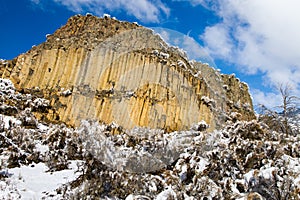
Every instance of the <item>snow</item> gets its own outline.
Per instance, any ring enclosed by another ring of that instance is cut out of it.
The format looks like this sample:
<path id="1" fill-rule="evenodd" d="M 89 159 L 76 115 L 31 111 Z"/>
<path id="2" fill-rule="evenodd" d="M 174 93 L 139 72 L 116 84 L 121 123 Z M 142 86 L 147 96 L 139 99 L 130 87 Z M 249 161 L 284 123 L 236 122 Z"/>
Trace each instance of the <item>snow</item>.
<path id="1" fill-rule="evenodd" d="M 135 200 L 146 199 L 144 200 L 150 199 L 148 197 L 141 195 L 135 195 L 131 194 L 127 196 L 125 200 Z"/>
<path id="2" fill-rule="evenodd" d="M 69 165 L 69 169 L 53 172 L 46 172 L 50 169 L 43 163 L 39 163 L 34 165 L 28 166 L 21 166 L 20 168 L 16 168 L 8 169 L 8 173 L 11 174 L 7 181 L 10 181 L 10 186 L 5 186 L 5 182 L 0 181 L 0 186 L 3 190 L 0 193 L 0 199 L 6 199 L 8 196 L 7 191 L 14 191 L 14 198 L 19 194 L 22 199 L 41 199 L 46 196 L 50 192 L 52 192 L 60 186 L 69 182 L 76 179 L 79 175 L 76 171 L 78 170 L 77 163 L 80 163 L 80 161 L 71 161 Z M 10 189 L 6 187 L 14 187 L 14 190 Z"/>
<path id="3" fill-rule="evenodd" d="M 21 197 L 17 190 L 19 189 L 9 181 L 5 182 L 4 181 L 0 181 L 0 199 L 4 200 L 7 199 L 20 199 Z"/>
<path id="4" fill-rule="evenodd" d="M 295 193 L 294 198 L 299 197 L 300 185 L 300 163 L 299 152 L 300 138 L 299 134 L 286 136 L 281 140 L 282 135 L 256 120 L 248 121 L 234 121 L 241 114 L 233 112 L 228 116 L 228 120 L 222 129 L 210 132 L 200 130 L 199 126 L 206 127 L 207 123 L 203 120 L 196 124 L 195 128 L 188 131 L 179 131 L 167 133 L 163 130 L 138 127 L 128 130 L 123 130 L 117 123 L 101 124 L 97 121 L 89 120 L 83 121 L 81 126 L 75 129 L 69 128 L 64 125 L 46 124 L 37 120 L 32 113 L 32 107 L 47 106 L 47 102 L 32 95 L 17 93 L 9 80 L 0 79 L 1 94 L 4 100 L 0 106 L 4 108 L 9 105 L 9 100 L 17 101 L 21 99 L 25 107 L 14 106 L 18 111 L 18 115 L 10 116 L 0 115 L 1 128 L 0 139 L 0 163 L 0 199 L 34 199 L 49 198 L 52 194 L 54 199 L 73 199 L 81 193 L 91 199 L 96 197 L 86 193 L 86 189 L 98 189 L 92 184 L 102 179 L 109 184 L 110 190 L 100 194 L 105 199 L 125 199 L 129 200 L 142 199 L 200 199 L 206 197 L 206 199 L 223 199 L 230 196 L 231 199 L 247 199 L 251 192 L 256 192 L 260 189 L 272 192 L 273 188 L 267 187 L 265 183 L 274 185 L 282 194 L 291 190 Z M 214 100 L 202 95 L 202 102 L 214 105 Z M 31 127 L 24 127 L 23 121 L 32 121 L 37 122 Z M 120 188 L 118 183 L 122 183 L 125 196 L 120 197 L 118 192 Z M 71 182 L 76 179 L 79 185 L 74 188 L 70 188 Z M 56 189 L 67 193 L 67 198 L 56 193 Z M 120 130 L 120 134 L 114 135 L 112 129 Z M 65 163 L 69 163 L 68 169 L 64 169 Z M 8 169 L 8 165 L 13 166 L 22 166 Z M 128 96 L 135 95 L 131 92 L 127 91 Z M 264 194 L 255 193 L 260 197 Z M 62 168 L 56 167 L 62 164 Z M 84 159 L 80 161 L 74 159 Z"/>
<path id="5" fill-rule="evenodd" d="M 49 127 L 48 126 L 41 123 L 38 123 L 37 127 L 41 132 L 45 132 L 49 130 Z"/>
<path id="6" fill-rule="evenodd" d="M 154 192 L 158 191 L 157 190 L 157 187 L 155 183 L 153 182 L 152 181 L 150 186 L 149 184 L 149 191 Z"/>
<path id="7" fill-rule="evenodd" d="M 227 91 L 229 91 L 229 86 L 227 85 L 223 85 L 223 88 Z"/>
<path id="8" fill-rule="evenodd" d="M 68 96 L 72 94 L 72 91 L 69 89 L 65 90 L 64 89 L 61 93 L 62 96 Z"/>
<path id="9" fill-rule="evenodd" d="M 187 172 L 188 168 L 187 164 L 185 164 L 181 166 L 181 173 L 180 171 L 179 176 L 181 181 L 185 181 L 187 178 Z"/>
<path id="10" fill-rule="evenodd" d="M 105 13 L 104 15 L 103 13 L 103 18 L 111 18 L 111 15 Z"/>
<path id="11" fill-rule="evenodd" d="M 259 177 L 263 177 L 265 179 L 271 179 L 275 178 L 273 176 L 273 172 L 276 172 L 277 168 L 275 167 L 270 167 L 265 169 L 264 169 L 259 172 Z"/>
<path id="12" fill-rule="evenodd" d="M 283 155 L 282 158 L 287 164 L 287 167 L 296 170 L 294 171 L 300 173 L 300 165 L 299 167 L 300 162 L 300 158 L 294 158 L 290 156 L 286 155 Z"/>
<path id="13" fill-rule="evenodd" d="M 159 55 L 159 51 L 157 50 L 153 50 L 152 53 L 153 54 L 157 56 Z"/>
<path id="14" fill-rule="evenodd" d="M 135 95 L 135 92 L 133 91 L 126 91 L 125 96 L 125 97 L 129 98 Z"/>
<path id="15" fill-rule="evenodd" d="M 178 60 L 177 62 L 178 66 L 179 66 L 183 68 L 187 69 L 187 67 L 185 63 L 181 60 Z"/>
<path id="16" fill-rule="evenodd" d="M 199 174 L 200 174 L 207 168 L 206 166 L 210 163 L 205 160 L 207 159 L 201 158 L 202 159 L 198 162 L 196 162 L 195 168 L 195 172 Z"/>
<path id="17" fill-rule="evenodd" d="M 253 156 L 253 152 L 250 152 L 246 157 L 246 161 L 245 162 L 247 163 L 249 159 Z"/>
<path id="18" fill-rule="evenodd" d="M 198 71 L 195 75 L 194 73 L 194 77 L 199 77 L 201 75 L 201 71 Z"/>
<path id="19" fill-rule="evenodd" d="M 157 200 L 162 200 L 173 199 L 177 199 L 176 197 L 176 193 L 174 191 L 170 186 L 169 188 L 165 190 L 158 194 L 156 198 L 154 199 Z"/>
<path id="20" fill-rule="evenodd" d="M 203 131 L 207 129 L 208 127 L 209 129 L 209 125 L 203 120 L 202 120 L 196 124 L 193 124 L 191 128 L 189 129 L 196 131 Z"/>
<path id="21" fill-rule="evenodd" d="M 294 180 L 294 184 L 298 185 L 299 189 L 300 187 L 300 158 L 293 158 L 287 155 L 283 155 L 282 158 L 282 160 L 284 160 L 286 164 L 286 167 L 288 170 L 296 175 L 296 178 Z"/>
<path id="22" fill-rule="evenodd" d="M 41 144 L 41 141 L 37 141 L 35 144 L 36 150 L 42 154 L 43 155 L 44 155 L 49 151 L 49 147 L 50 146 Z"/>
<path id="23" fill-rule="evenodd" d="M 152 51 L 152 54 L 159 57 L 159 58 L 164 59 L 169 59 L 170 55 L 168 53 L 162 52 L 158 52 L 160 51 L 156 49 Z"/>
<path id="24" fill-rule="evenodd" d="M 4 127 L 5 129 L 9 129 L 10 128 L 10 124 L 19 125 L 23 124 L 22 123 L 22 122 L 14 117 L 10 116 L 7 116 L 0 114 L 0 121 L 2 120 L 4 123 Z"/>
<path id="25" fill-rule="evenodd" d="M 160 51 L 159 56 L 164 59 L 169 59 L 170 55 L 168 53 L 161 52 Z"/>
<path id="26" fill-rule="evenodd" d="M 214 106 L 215 104 L 215 100 L 210 98 L 206 96 L 202 96 L 201 98 L 201 102 L 202 101 L 206 104 L 210 106 Z"/>
<path id="27" fill-rule="evenodd" d="M 38 107 L 36 108 L 41 107 L 45 107 L 49 106 L 50 102 L 51 101 L 41 98 L 36 98 L 33 102 L 32 106 L 34 107 Z"/>
<path id="28" fill-rule="evenodd" d="M 15 92 L 15 88 L 12 82 L 8 79 L 4 79 L 0 78 L 0 94 L 3 95 L 7 95 L 12 94 L 12 96 Z"/>

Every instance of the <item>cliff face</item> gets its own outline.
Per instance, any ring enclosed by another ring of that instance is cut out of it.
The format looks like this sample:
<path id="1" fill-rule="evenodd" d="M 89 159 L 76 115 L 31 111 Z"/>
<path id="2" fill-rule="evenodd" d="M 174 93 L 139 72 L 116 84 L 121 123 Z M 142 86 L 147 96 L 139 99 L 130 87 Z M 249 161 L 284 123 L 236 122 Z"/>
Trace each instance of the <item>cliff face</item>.
<path id="1" fill-rule="evenodd" d="M 248 87 L 233 76 L 223 75 L 204 64 L 189 62 L 181 51 L 173 47 L 169 47 L 161 38 L 150 30 L 132 23 L 118 21 L 109 17 L 99 18 L 92 16 L 74 16 L 68 20 L 67 24 L 59 29 L 53 34 L 47 36 L 47 41 L 35 47 L 11 61 L 0 63 L 0 75 L 4 78 L 10 78 L 19 91 L 30 93 L 50 100 L 50 107 L 42 112 L 35 112 L 38 118 L 51 121 L 60 121 L 70 125 L 78 125 L 82 119 L 95 119 L 108 123 L 115 122 L 127 129 L 136 126 L 145 126 L 153 128 L 162 128 L 170 131 L 187 129 L 203 119 L 212 128 L 217 128 L 229 118 L 231 112 L 237 112 L 241 114 L 239 118 L 247 120 L 254 118 L 252 103 L 248 91 Z"/>

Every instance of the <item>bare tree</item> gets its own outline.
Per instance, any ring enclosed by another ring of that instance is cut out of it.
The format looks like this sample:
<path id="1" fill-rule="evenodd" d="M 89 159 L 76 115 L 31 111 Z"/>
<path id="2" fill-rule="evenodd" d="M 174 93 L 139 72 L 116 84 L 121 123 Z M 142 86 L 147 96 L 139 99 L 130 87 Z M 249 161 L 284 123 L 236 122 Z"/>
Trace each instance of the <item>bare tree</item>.
<path id="1" fill-rule="evenodd" d="M 282 109 L 283 120 L 284 128 L 284 133 L 288 134 L 291 132 L 288 121 L 289 117 L 293 117 L 293 113 L 297 110 L 299 103 L 300 98 L 296 96 L 292 95 L 293 87 L 289 84 L 280 84 L 278 88 L 279 91 L 282 99 L 282 104 L 279 106 L 277 107 Z"/>
<path id="2" fill-rule="evenodd" d="M 293 131 L 291 127 L 290 128 L 289 120 L 290 118 L 294 118 L 297 110 L 299 106 L 300 98 L 294 95 L 292 95 L 293 87 L 289 84 L 279 84 L 278 87 L 277 87 L 282 99 L 280 105 L 272 109 L 270 109 L 263 105 L 258 105 L 259 120 L 263 122 L 268 125 L 271 129 L 277 131 L 277 132 L 281 132 L 287 135 L 293 133 Z"/>

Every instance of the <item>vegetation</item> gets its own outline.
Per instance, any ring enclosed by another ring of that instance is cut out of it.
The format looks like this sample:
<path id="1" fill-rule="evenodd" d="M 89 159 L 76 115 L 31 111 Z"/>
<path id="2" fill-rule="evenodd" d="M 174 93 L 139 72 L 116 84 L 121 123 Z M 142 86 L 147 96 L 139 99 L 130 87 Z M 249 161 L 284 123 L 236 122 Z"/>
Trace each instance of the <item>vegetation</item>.
<path id="1" fill-rule="evenodd" d="M 269 126 L 269 128 L 278 132 L 285 134 L 285 136 L 298 134 L 299 130 L 299 124 L 298 126 L 299 117 L 298 115 L 300 98 L 294 95 L 292 95 L 293 88 L 288 84 L 281 84 L 278 86 L 278 90 L 281 96 L 282 101 L 281 101 L 280 105 L 279 105 L 272 109 L 268 108 L 267 107 L 263 105 L 259 105 L 259 120 L 263 122 Z M 281 136 L 284 137 L 284 135 Z"/>
<path id="2" fill-rule="evenodd" d="M 44 100 L 15 92 L 13 88 L 2 93 L 0 114 L 0 154 L 1 158 L 0 175 L 0 199 L 18 199 L 27 190 L 22 190 L 29 180 L 23 181 L 24 174 L 12 174 L 11 170 L 24 166 L 32 166 L 32 169 L 41 162 L 48 168 L 44 173 L 48 174 L 70 170 L 70 162 L 78 161 L 77 175 L 65 184 L 61 184 L 53 191 L 41 194 L 47 199 L 53 197 L 60 199 L 76 199 L 80 196 L 84 199 L 213 199 L 300 199 L 300 139 L 299 134 L 289 134 L 282 138 L 284 131 L 284 123 L 276 123 L 277 118 L 273 118 L 274 112 L 261 118 L 263 120 L 241 121 L 232 115 L 221 130 L 207 132 L 206 124 L 202 122 L 192 127 L 190 131 L 183 131 L 168 133 L 164 131 L 144 128 L 137 128 L 130 130 L 125 130 L 116 124 L 102 124 L 96 121 L 84 121 L 80 127 L 72 128 L 61 125 L 45 123 L 36 119 L 31 110 L 38 106 L 47 106 Z M 277 114 L 278 118 L 283 119 L 282 115 Z"/>

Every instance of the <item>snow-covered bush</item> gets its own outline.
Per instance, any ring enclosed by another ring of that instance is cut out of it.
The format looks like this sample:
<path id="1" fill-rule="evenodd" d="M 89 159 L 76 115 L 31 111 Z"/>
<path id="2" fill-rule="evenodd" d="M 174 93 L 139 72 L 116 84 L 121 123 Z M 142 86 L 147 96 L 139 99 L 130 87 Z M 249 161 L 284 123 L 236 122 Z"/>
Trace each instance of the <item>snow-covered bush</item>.
<path id="1" fill-rule="evenodd" d="M 178 66 L 183 68 L 186 69 L 187 69 L 187 67 L 185 63 L 181 60 L 178 60 L 177 63 Z"/>
<path id="2" fill-rule="evenodd" d="M 135 138 L 127 135 L 117 136 L 111 136 L 107 135 L 109 128 L 96 122 L 92 122 L 84 121 L 81 126 L 80 133 L 83 141 L 85 141 L 84 145 L 89 152 L 97 158 L 102 158 L 99 160 L 109 167 L 116 170 L 121 171 L 130 171 L 141 172 L 151 170 L 155 170 L 154 165 L 161 165 L 158 159 L 153 159 L 149 153 L 145 152 L 140 149 L 135 148 L 136 143 Z M 118 128 L 114 123 L 110 126 L 113 128 Z M 154 168 L 149 169 L 148 170 L 148 166 L 152 166 Z M 124 144 L 124 147 L 119 145 L 120 143 Z M 162 168 L 164 166 L 158 166 L 158 169 Z"/>
<path id="3" fill-rule="evenodd" d="M 30 128 L 36 128 L 37 126 L 37 121 L 35 117 L 31 112 L 31 109 L 30 108 L 26 108 L 25 110 L 20 112 L 19 118 L 22 123 L 23 126 Z"/>
<path id="4" fill-rule="evenodd" d="M 159 51 L 157 50 L 153 50 L 152 53 L 153 55 L 158 56 L 159 55 Z"/>
<path id="5" fill-rule="evenodd" d="M 160 58 L 165 59 L 169 59 L 170 55 L 168 53 L 160 52 L 159 55 Z"/>
<path id="6" fill-rule="evenodd" d="M 3 95 L 10 96 L 8 95 L 13 95 L 15 92 L 15 88 L 12 82 L 10 82 L 12 81 L 8 79 L 4 79 L 0 78 L 0 94 Z"/>
<path id="7" fill-rule="evenodd" d="M 201 99 L 201 101 L 209 107 L 215 107 L 216 104 L 214 99 L 212 99 L 206 96 L 202 96 Z"/>
<path id="8" fill-rule="evenodd" d="M 61 95 L 66 97 L 72 94 L 72 91 L 69 89 L 65 90 L 62 90 L 61 94 L 60 92 Z"/>
<path id="9" fill-rule="evenodd" d="M 127 98 L 133 97 L 135 94 L 135 92 L 133 91 L 126 91 L 125 96 Z"/>
<path id="10" fill-rule="evenodd" d="M 34 108 L 44 107 L 48 107 L 50 103 L 50 101 L 42 98 L 37 98 L 33 100 L 32 105 Z"/>
<path id="11" fill-rule="evenodd" d="M 203 120 L 199 122 L 193 125 L 192 124 L 191 130 L 198 131 L 204 131 L 209 128 L 209 125 Z"/>
<path id="12" fill-rule="evenodd" d="M 258 120 L 248 121 L 240 121 L 239 113 L 231 113 L 225 127 L 220 130 L 208 131 L 198 131 L 208 125 L 203 121 L 196 124 L 188 131 L 180 131 L 167 133 L 163 130 L 138 127 L 126 131 L 116 123 L 104 124 L 91 120 L 83 121 L 81 126 L 75 129 L 62 125 L 56 125 L 38 121 L 33 115 L 34 107 L 46 106 L 44 100 L 38 98 L 33 94 L 20 94 L 16 92 L 10 97 L 5 95 L 1 96 L 0 135 L 0 189 L 0 197 L 8 199 L 7 193 L 14 194 L 24 194 L 28 180 L 19 180 L 20 185 L 12 186 L 12 182 L 16 182 L 17 175 L 10 173 L 18 167 L 29 167 L 33 169 L 37 165 L 45 166 L 44 174 L 71 171 L 70 164 L 74 162 L 81 163 L 73 179 L 66 180 L 64 185 L 60 185 L 55 191 L 44 193 L 46 199 L 52 195 L 60 199 L 76 199 L 79 195 L 94 198 L 130 199 L 134 198 L 155 199 L 165 198 L 190 199 L 300 199 L 300 136 L 289 135 L 282 138 L 282 132 L 274 130 L 271 123 L 267 124 Z M 18 114 L 7 116 L 3 110 L 14 107 Z M 209 98 L 201 100 L 209 102 Z"/>

